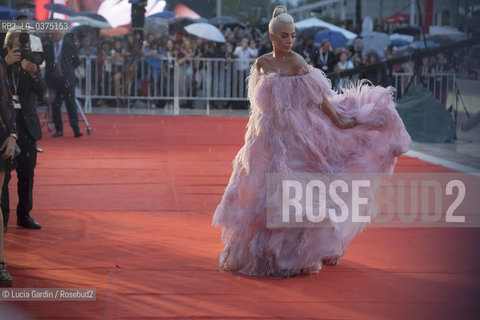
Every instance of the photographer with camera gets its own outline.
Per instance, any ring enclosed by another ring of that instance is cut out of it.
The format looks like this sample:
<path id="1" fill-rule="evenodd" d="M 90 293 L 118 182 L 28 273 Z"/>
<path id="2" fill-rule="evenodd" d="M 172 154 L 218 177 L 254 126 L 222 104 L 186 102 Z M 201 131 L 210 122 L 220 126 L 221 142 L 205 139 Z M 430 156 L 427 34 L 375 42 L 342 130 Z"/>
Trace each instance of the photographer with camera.
<path id="1" fill-rule="evenodd" d="M 12 29 L 7 33 L 5 41 L 7 52 L 5 59 L 7 66 L 7 75 L 10 91 L 13 97 L 18 135 L 17 143 L 22 152 L 15 158 L 18 181 L 17 188 L 19 200 L 17 207 L 17 225 L 25 228 L 39 229 L 42 227 L 29 216 L 33 206 L 34 171 L 36 164 L 37 156 L 36 141 L 40 139 L 42 135 L 39 117 L 36 110 L 39 98 L 42 98 L 46 90 L 46 85 L 39 73 L 38 65 L 42 63 L 42 57 L 31 51 L 29 35 Z M 7 229 L 9 201 L 8 194 L 8 183 L 11 175 L 7 169 L 3 186 L 2 207 L 4 213 L 4 230 Z"/>

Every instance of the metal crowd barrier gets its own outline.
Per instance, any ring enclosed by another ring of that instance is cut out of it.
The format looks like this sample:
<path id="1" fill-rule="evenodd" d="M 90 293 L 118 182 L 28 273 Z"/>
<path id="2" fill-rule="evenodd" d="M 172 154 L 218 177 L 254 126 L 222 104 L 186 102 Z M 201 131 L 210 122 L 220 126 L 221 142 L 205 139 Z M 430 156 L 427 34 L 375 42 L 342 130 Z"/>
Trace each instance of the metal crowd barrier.
<path id="1" fill-rule="evenodd" d="M 423 82 L 427 89 L 431 91 L 433 96 L 443 104 L 447 107 L 449 107 L 447 104 L 447 97 L 453 94 L 455 90 L 456 74 L 454 73 L 437 73 L 434 75 L 420 75 L 422 76 L 415 75 L 414 83 L 420 83 L 420 77 L 423 77 Z M 396 99 L 397 99 L 404 95 L 408 85 L 414 73 L 393 73 L 393 85 L 396 89 Z"/>
<path id="2" fill-rule="evenodd" d="M 96 56 L 80 56 L 81 64 L 76 70 L 77 79 L 76 90 L 77 97 L 85 100 L 85 112 L 92 112 L 92 101 L 96 99 L 117 99 L 126 103 L 128 108 L 132 108 L 133 102 L 142 101 L 150 108 L 155 101 L 160 100 L 166 101 L 166 106 L 170 108 L 173 114 L 178 115 L 182 104 L 188 100 L 193 100 L 193 108 L 205 108 L 206 114 L 210 114 L 211 102 L 216 101 L 223 102 L 248 101 L 246 79 L 249 74 L 249 69 L 254 60 L 245 61 L 232 59 L 192 58 L 180 63 L 175 59 L 171 58 L 158 59 L 149 63 L 146 58 L 137 59 L 129 64 L 124 62 L 116 64 L 110 57 L 104 61 L 98 61 Z"/>

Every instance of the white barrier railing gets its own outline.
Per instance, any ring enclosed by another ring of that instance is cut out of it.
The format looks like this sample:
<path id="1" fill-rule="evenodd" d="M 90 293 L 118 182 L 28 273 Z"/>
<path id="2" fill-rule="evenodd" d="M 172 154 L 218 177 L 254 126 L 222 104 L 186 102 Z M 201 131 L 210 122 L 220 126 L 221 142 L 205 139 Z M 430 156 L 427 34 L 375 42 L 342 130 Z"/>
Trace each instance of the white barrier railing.
<path id="1" fill-rule="evenodd" d="M 414 83 L 421 83 L 421 79 L 428 90 L 429 89 L 432 92 L 433 96 L 443 104 L 447 106 L 447 96 L 453 94 L 455 85 L 456 75 L 455 73 L 437 73 L 433 75 L 420 75 L 422 76 L 415 75 Z M 393 73 L 393 81 L 392 85 L 396 88 L 396 98 L 399 98 L 404 95 L 408 85 L 414 75 L 413 73 Z"/>
<path id="2" fill-rule="evenodd" d="M 96 57 L 88 57 L 82 56 L 80 70 L 77 74 L 77 97 L 85 100 L 85 112 L 92 112 L 92 99 L 114 99 L 120 102 L 126 100 L 127 108 L 131 107 L 134 101 L 145 101 L 147 107 L 151 107 L 154 101 L 164 100 L 171 108 L 171 112 L 176 115 L 180 113 L 180 107 L 188 100 L 194 101 L 196 106 L 205 109 L 206 114 L 210 114 L 211 102 L 216 101 L 226 102 L 231 101 L 248 101 L 247 95 L 246 80 L 249 73 L 249 66 L 254 60 L 244 61 L 232 59 L 194 58 L 183 60 L 182 64 L 172 58 L 154 59 L 150 64 L 146 58 L 137 59 L 129 64 L 122 62 L 117 63 L 109 57 L 106 61 L 98 61 Z M 448 95 L 454 92 L 455 73 L 438 73 L 434 75 L 422 76 L 424 83 L 436 99 L 446 104 Z M 392 85 L 396 88 L 396 99 L 404 94 L 413 73 L 393 73 Z M 420 78 L 415 76 L 415 83 L 420 82 Z"/>
<path id="3" fill-rule="evenodd" d="M 253 61 L 245 61 L 230 59 L 192 58 L 180 63 L 175 59 L 164 58 L 154 60 L 149 64 L 145 58 L 135 60 L 130 64 L 121 62 L 117 64 L 110 57 L 104 61 L 98 61 L 96 57 L 89 57 L 81 56 L 80 70 L 77 74 L 77 97 L 85 100 L 85 112 L 92 112 L 92 99 L 114 99 L 127 102 L 127 108 L 131 107 L 133 101 L 145 100 L 150 107 L 153 100 L 165 100 L 172 105 L 173 114 L 179 114 L 181 104 L 188 100 L 203 101 L 205 110 L 209 114 L 211 101 L 247 101 L 246 79 L 249 73 L 249 66 Z"/>

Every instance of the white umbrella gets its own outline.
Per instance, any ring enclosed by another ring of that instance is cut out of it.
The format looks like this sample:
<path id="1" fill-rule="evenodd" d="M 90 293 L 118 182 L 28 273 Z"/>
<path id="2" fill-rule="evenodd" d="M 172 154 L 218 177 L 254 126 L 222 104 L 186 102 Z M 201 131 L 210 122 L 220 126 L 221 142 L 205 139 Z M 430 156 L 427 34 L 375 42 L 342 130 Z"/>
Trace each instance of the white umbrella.
<path id="1" fill-rule="evenodd" d="M 200 38 L 216 42 L 226 43 L 226 40 L 222 33 L 219 29 L 212 25 L 207 23 L 194 23 L 184 27 L 185 30 L 190 34 Z"/>
<path id="2" fill-rule="evenodd" d="M 329 23 L 315 17 L 314 17 L 303 20 L 299 21 L 295 23 L 295 27 L 298 29 L 302 29 L 310 27 L 323 27 L 333 31 L 337 31 L 343 34 L 348 40 L 355 39 L 358 35 L 345 29 Z"/>
<path id="3" fill-rule="evenodd" d="M 67 18 L 66 21 L 70 22 L 74 23 L 73 22 L 93 27 L 93 28 L 108 29 L 112 27 L 108 21 L 102 16 L 98 14 L 89 12 L 79 12 L 81 13 L 76 13 L 76 14 Z"/>
<path id="4" fill-rule="evenodd" d="M 407 42 L 413 42 L 414 37 L 410 35 L 401 34 L 395 33 L 391 34 L 389 35 L 391 36 L 389 36 L 392 41 L 397 40 L 401 40 Z"/>

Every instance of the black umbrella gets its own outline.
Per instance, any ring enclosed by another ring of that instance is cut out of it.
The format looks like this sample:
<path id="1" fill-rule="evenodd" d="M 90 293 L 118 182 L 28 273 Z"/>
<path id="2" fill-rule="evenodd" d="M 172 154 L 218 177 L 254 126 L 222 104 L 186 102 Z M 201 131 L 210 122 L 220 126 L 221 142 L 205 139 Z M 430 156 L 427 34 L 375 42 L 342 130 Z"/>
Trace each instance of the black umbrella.
<path id="1" fill-rule="evenodd" d="M 316 34 L 320 31 L 326 30 L 326 28 L 325 27 L 321 27 L 315 26 L 317 27 L 309 27 L 298 31 L 297 36 L 298 39 L 314 38 Z"/>
<path id="2" fill-rule="evenodd" d="M 441 46 L 448 45 L 456 42 L 461 40 L 463 39 L 455 39 L 454 37 L 450 37 L 445 35 L 432 35 L 434 36 L 429 36 L 428 35 L 427 40 L 435 43 Z"/>
<path id="3" fill-rule="evenodd" d="M 184 27 L 193 23 L 202 22 L 208 22 L 208 20 L 202 18 L 198 19 L 196 19 L 185 17 L 179 17 L 173 19 L 169 21 L 169 34 L 175 34 L 177 33 L 182 34 L 186 33 L 184 29 Z"/>
<path id="4" fill-rule="evenodd" d="M 421 33 L 421 31 L 420 27 L 416 26 L 407 26 L 403 27 L 400 27 L 395 29 L 392 33 L 396 33 L 410 35 L 414 36 L 415 35 Z"/>
<path id="5" fill-rule="evenodd" d="M 87 25 L 76 25 L 78 26 L 71 27 L 69 31 L 77 35 L 83 34 L 82 35 L 91 33 L 92 32 L 96 29 L 95 28 L 91 26 Z"/>
<path id="6" fill-rule="evenodd" d="M 209 20 L 209 23 L 218 26 L 222 25 L 226 28 L 233 28 L 237 26 L 244 28 L 246 28 L 246 24 L 240 21 L 238 18 L 230 16 L 221 16 Z"/>

